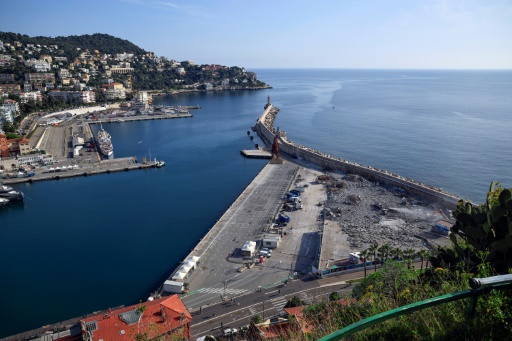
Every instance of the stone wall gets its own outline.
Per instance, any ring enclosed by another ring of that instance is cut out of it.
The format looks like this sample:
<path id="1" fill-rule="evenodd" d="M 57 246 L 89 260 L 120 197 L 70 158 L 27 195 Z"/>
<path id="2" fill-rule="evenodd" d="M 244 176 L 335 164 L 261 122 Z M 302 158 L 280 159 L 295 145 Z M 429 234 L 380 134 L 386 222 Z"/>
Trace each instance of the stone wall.
<path id="1" fill-rule="evenodd" d="M 396 174 L 369 166 L 365 166 L 352 162 L 331 156 L 323 153 L 297 144 L 284 138 L 285 134 L 281 134 L 279 141 L 280 151 L 285 153 L 294 158 L 302 159 L 322 167 L 327 170 L 334 171 L 341 171 L 345 173 L 359 175 L 369 180 L 401 188 L 413 195 L 443 204 L 446 208 L 453 209 L 455 208 L 459 198 L 438 188 L 432 187 L 410 179 L 402 177 Z M 264 141 L 267 145 L 271 145 L 274 138 L 275 129 L 267 124 L 274 121 L 277 110 L 271 110 L 273 105 L 268 105 L 258 121 L 255 128 L 258 134 Z"/>

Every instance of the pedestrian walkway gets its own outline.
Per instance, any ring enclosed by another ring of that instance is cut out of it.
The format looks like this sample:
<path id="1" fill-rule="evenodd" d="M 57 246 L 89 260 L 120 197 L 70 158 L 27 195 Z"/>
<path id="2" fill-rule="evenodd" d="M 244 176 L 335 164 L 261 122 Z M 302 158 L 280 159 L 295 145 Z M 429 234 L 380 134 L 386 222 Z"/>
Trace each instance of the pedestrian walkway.
<path id="1" fill-rule="evenodd" d="M 278 298 L 272 299 L 270 300 L 272 304 L 278 311 L 278 313 L 281 313 L 285 311 L 283 309 L 287 302 L 287 299 L 284 297 L 280 297 Z"/>
<path id="2" fill-rule="evenodd" d="M 216 294 L 235 295 L 240 295 L 244 294 L 248 292 L 248 290 L 242 289 L 232 289 L 226 288 L 228 289 L 209 287 L 211 288 L 204 288 L 197 290 L 197 293 L 205 293 Z"/>

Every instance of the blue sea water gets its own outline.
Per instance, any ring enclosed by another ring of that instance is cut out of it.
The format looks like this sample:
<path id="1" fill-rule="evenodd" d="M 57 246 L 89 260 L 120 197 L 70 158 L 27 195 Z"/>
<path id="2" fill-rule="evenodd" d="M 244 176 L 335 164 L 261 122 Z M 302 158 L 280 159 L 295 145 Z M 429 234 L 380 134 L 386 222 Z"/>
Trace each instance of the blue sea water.
<path id="1" fill-rule="evenodd" d="M 155 98 L 155 103 L 165 102 L 175 105 L 202 105 L 193 118 L 103 125 L 112 136 L 116 156 L 155 157 L 166 161 L 166 168 L 116 173 L 15 186 L 26 193 L 26 205 L 0 210 L 0 337 L 121 304 L 132 304 L 147 298 L 222 214 L 265 164 L 264 160 L 245 160 L 238 152 L 262 142 L 256 137 L 252 142 L 246 133 L 262 112 L 269 95 L 274 105 L 281 109 L 276 122 L 292 141 L 352 161 L 384 169 L 436 186 L 480 203 L 483 199 L 491 180 L 500 180 L 507 187 L 512 187 L 510 140 L 512 112 L 512 71 L 410 71 L 388 70 L 256 70 L 259 79 L 271 84 L 274 89 L 215 93 L 195 93 Z"/>

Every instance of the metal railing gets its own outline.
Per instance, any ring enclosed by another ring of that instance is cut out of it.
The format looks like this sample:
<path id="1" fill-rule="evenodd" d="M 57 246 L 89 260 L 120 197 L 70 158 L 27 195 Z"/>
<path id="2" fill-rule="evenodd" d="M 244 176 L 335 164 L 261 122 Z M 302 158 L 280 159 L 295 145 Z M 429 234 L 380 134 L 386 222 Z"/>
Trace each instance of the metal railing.
<path id="1" fill-rule="evenodd" d="M 492 290 L 504 290 L 512 288 L 512 274 L 477 279 L 479 278 L 474 278 L 469 281 L 471 289 L 439 296 L 399 307 L 383 313 L 378 314 L 355 323 L 326 336 L 318 340 L 321 341 L 329 341 L 340 340 L 353 334 L 385 321 L 404 315 L 427 308 L 467 298 L 470 299 L 467 315 L 468 319 L 473 318 L 476 308 L 478 297 Z"/>

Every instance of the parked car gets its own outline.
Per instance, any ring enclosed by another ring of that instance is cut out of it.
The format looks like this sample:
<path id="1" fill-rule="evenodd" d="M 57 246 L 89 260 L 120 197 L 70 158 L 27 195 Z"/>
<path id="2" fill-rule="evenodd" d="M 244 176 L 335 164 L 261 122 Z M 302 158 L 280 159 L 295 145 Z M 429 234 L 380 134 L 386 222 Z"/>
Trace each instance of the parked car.
<path id="1" fill-rule="evenodd" d="M 238 331 L 238 329 L 236 328 L 226 328 L 228 329 L 224 329 L 224 335 L 227 336 L 236 334 Z"/>
<path id="2" fill-rule="evenodd" d="M 267 254 L 264 256 L 268 257 L 271 257 L 272 253 L 272 250 L 271 250 L 267 248 L 262 248 L 260 252 L 261 255 L 261 252 L 265 252 Z"/>

